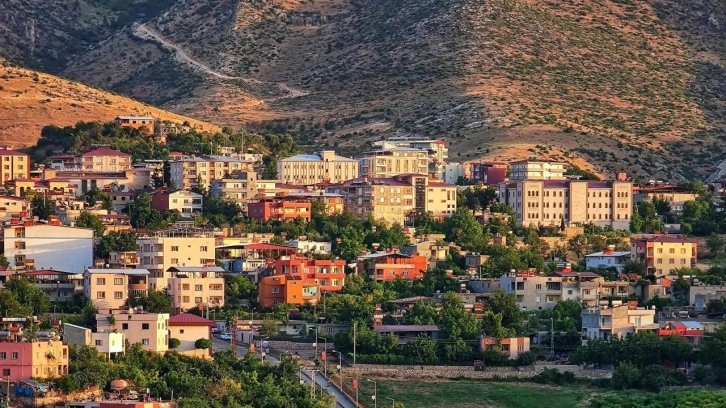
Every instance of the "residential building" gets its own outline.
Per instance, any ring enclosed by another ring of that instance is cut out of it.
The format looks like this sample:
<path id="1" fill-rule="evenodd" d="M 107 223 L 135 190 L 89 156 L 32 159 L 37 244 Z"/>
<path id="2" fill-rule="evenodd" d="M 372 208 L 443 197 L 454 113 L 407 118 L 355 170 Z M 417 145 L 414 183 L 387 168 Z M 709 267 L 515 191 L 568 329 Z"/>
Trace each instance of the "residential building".
<path id="1" fill-rule="evenodd" d="M 495 185 L 505 181 L 509 168 L 508 164 L 503 162 L 481 162 L 479 163 L 470 163 L 471 167 L 471 176 L 470 180 L 473 182 L 480 182 L 486 185 Z"/>
<path id="2" fill-rule="evenodd" d="M 540 275 L 535 271 L 528 270 L 524 271 L 511 271 L 501 276 L 500 281 L 500 285 L 506 294 L 514 294 L 518 305 L 523 310 L 545 310 L 552 309 L 556 303 L 562 300 L 562 278 L 557 276 L 548 276 Z"/>
<path id="3" fill-rule="evenodd" d="M 666 201 L 670 206 L 671 210 L 675 213 L 682 213 L 685 202 L 694 201 L 698 198 L 698 194 L 692 190 L 686 189 L 671 185 L 649 185 L 647 186 L 634 188 L 633 195 L 634 206 L 641 202 L 652 202 L 656 200 Z"/>
<path id="4" fill-rule="evenodd" d="M 148 269 L 150 273 L 149 289 L 159 291 L 167 288 L 166 271 L 173 267 L 210 267 L 215 266 L 215 239 L 214 232 L 196 228 L 179 228 L 154 232 L 138 238 L 140 264 L 139 268 Z"/>
<path id="5" fill-rule="evenodd" d="M 117 191 L 110 190 L 108 191 L 103 191 L 112 197 L 112 202 L 113 210 L 117 212 L 129 211 L 131 206 L 136 200 L 140 192 L 134 191 L 123 191 L 125 192 Z"/>
<path id="6" fill-rule="evenodd" d="M 296 248 L 299 253 L 304 254 L 330 254 L 331 252 L 332 245 L 330 242 L 326 242 L 310 241 L 306 239 L 288 240 L 286 245 Z"/>
<path id="7" fill-rule="evenodd" d="M 93 347 L 100 353 L 110 358 L 114 355 L 122 354 L 125 350 L 125 342 L 123 332 L 93 332 L 91 329 L 66 323 L 63 323 L 63 343 L 69 346 L 88 347 Z"/>
<path id="8" fill-rule="evenodd" d="M 17 338 L 13 335 L 11 340 L 0 341 L 0 374 L 4 378 L 10 378 L 14 381 L 24 381 L 32 379 L 49 379 L 56 378 L 68 373 L 69 357 L 68 347 L 58 340 Z"/>
<path id="9" fill-rule="evenodd" d="M 526 180 L 499 184 L 499 200 L 512 208 L 516 216 L 517 225 L 530 226 L 584 224 L 594 224 L 601 227 L 611 227 L 615 229 L 628 229 L 633 208 L 631 200 L 632 183 L 625 181 L 590 181 L 568 180 Z"/>
<path id="10" fill-rule="evenodd" d="M 334 151 L 327 150 L 309 154 L 301 154 L 279 160 L 277 163 L 277 173 L 282 183 L 310 185 L 324 182 L 333 183 L 337 183 L 357 177 L 359 172 L 359 165 L 357 160 L 336 155 Z"/>
<path id="11" fill-rule="evenodd" d="M 11 180 L 18 179 L 28 179 L 30 174 L 30 166 L 31 168 L 30 156 L 24 153 L 10 149 L 6 147 L 0 147 L 0 161 L 2 164 L 2 172 L 0 172 L 0 184 L 4 186 Z"/>
<path id="12" fill-rule="evenodd" d="M 666 321 L 658 331 L 658 336 L 674 336 L 682 338 L 689 344 L 694 347 L 700 347 L 701 344 L 706 333 L 704 326 L 700 323 L 695 321 Z"/>
<path id="13" fill-rule="evenodd" d="M 461 180 L 468 180 L 471 175 L 469 171 L 470 166 L 460 163 L 449 163 L 441 166 L 441 173 L 439 179 L 443 182 L 447 184 L 455 185 Z"/>
<path id="14" fill-rule="evenodd" d="M 726 286 L 722 285 L 692 285 L 689 289 L 689 305 L 694 308 L 694 312 L 700 313 L 705 312 L 709 301 L 713 300 L 726 298 Z"/>
<path id="15" fill-rule="evenodd" d="M 321 201 L 325 206 L 326 214 L 329 215 L 339 214 L 345 211 L 345 201 L 343 196 L 339 194 L 327 193 L 321 190 L 316 192 L 297 192 L 277 193 L 276 197 L 283 193 L 285 197 L 311 201 L 311 205 L 317 201 Z"/>
<path id="16" fill-rule="evenodd" d="M 172 301 L 172 307 L 178 311 L 185 311 L 193 308 L 202 307 L 224 307 L 224 281 L 223 277 L 224 269 L 220 267 L 214 266 L 212 267 L 174 267 L 170 268 L 166 271 L 167 289 Z"/>
<path id="17" fill-rule="evenodd" d="M 428 174 L 428 152 L 424 150 L 402 147 L 393 147 L 391 148 L 383 149 L 365 152 L 359 162 L 359 177 L 378 178 L 392 177 L 401 174 Z"/>
<path id="18" fill-rule="evenodd" d="M 278 196 L 273 198 L 262 198 L 255 202 L 251 202 L 247 204 L 247 214 L 249 218 L 260 221 L 277 220 L 293 220 L 299 218 L 310 222 L 312 205 L 310 199 L 287 196 Z"/>
<path id="19" fill-rule="evenodd" d="M 358 257 L 357 269 L 359 273 L 363 273 L 378 281 L 388 281 L 397 279 L 412 280 L 421 278 L 428 268 L 428 259 L 419 255 L 405 255 L 400 253 L 388 252 L 382 252 Z"/>
<path id="20" fill-rule="evenodd" d="M 613 301 L 613 307 L 603 306 L 597 306 L 583 309 L 582 314 L 582 331 L 583 345 L 589 340 L 596 339 L 608 341 L 614 338 L 621 338 L 627 335 L 643 331 L 657 332 L 660 326 L 654 321 L 655 317 L 655 309 L 643 308 L 637 307 L 637 302 L 630 302 L 624 305 L 618 305 L 618 301 Z"/>
<path id="21" fill-rule="evenodd" d="M 14 274 L 9 278 L 23 278 L 27 279 L 36 287 L 45 293 L 49 297 L 52 302 L 73 302 L 75 294 L 83 293 L 83 275 L 69 272 L 65 272 L 49 269 L 44 270 L 36 270 L 26 271 Z"/>
<path id="22" fill-rule="evenodd" d="M 536 180 L 564 180 L 565 178 L 564 174 L 566 170 L 566 165 L 563 163 L 538 161 L 522 160 L 510 163 L 509 168 L 510 174 L 509 179 L 513 181 Z"/>
<path id="23" fill-rule="evenodd" d="M 108 263 L 110 267 L 120 269 L 135 269 L 140 263 L 139 253 L 136 251 L 110 251 L 109 256 Z"/>
<path id="24" fill-rule="evenodd" d="M 696 241 L 677 236 L 663 235 L 659 235 L 650 237 L 634 239 L 631 246 L 631 259 L 634 261 L 643 262 L 648 273 L 658 276 L 671 275 L 675 275 L 675 270 L 681 268 L 689 268 L 694 267 L 697 261 L 697 245 Z"/>
<path id="25" fill-rule="evenodd" d="M 155 124 L 156 120 L 152 117 L 148 116 L 119 116 L 114 119 L 114 124 L 118 127 L 127 127 L 131 128 L 145 131 L 147 133 L 153 132 L 155 128 Z"/>
<path id="26" fill-rule="evenodd" d="M 274 307 L 275 304 L 280 303 L 295 305 L 314 304 L 318 303 L 320 296 L 320 286 L 313 280 L 304 280 L 299 277 L 295 277 L 284 275 L 273 275 L 264 277 L 260 280 L 258 288 L 258 301 L 261 307 L 266 308 Z"/>
<path id="27" fill-rule="evenodd" d="M 247 204 L 255 199 L 258 195 L 260 190 L 259 186 L 257 173 L 253 171 L 243 171 L 236 174 L 236 177 L 213 180 L 210 187 L 210 193 L 215 196 L 220 196 L 233 201 L 239 205 L 243 213 L 247 213 Z M 274 191 L 274 180 L 270 180 L 273 184 Z"/>
<path id="28" fill-rule="evenodd" d="M 597 252 L 585 255 L 586 265 L 586 269 L 591 270 L 601 268 L 615 268 L 619 273 L 623 272 L 625 263 L 631 259 L 631 255 L 630 251 L 615 251 L 615 246 L 609 246 L 607 249 Z"/>
<path id="29" fill-rule="evenodd" d="M 94 230 L 90 229 L 61 226 L 59 221 L 55 218 L 51 219 L 48 224 L 35 224 L 31 221 L 23 221 L 19 218 L 12 218 L 9 226 L 3 227 L 3 242 L 4 254 L 10 264 L 9 269 L 20 271 L 39 269 L 52 269 L 79 274 L 93 264 Z"/>
<path id="30" fill-rule="evenodd" d="M 194 357 L 205 358 L 209 359 L 212 355 L 212 349 L 196 349 L 195 342 L 200 339 L 205 339 L 212 340 L 212 335 L 211 328 L 215 325 L 214 321 L 193 314 L 185 313 L 181 313 L 168 319 L 170 338 L 174 338 L 180 340 L 180 345 L 174 350 L 182 354 Z"/>
<path id="31" fill-rule="evenodd" d="M 426 240 L 411 244 L 411 245 L 404 246 L 400 249 L 400 253 L 404 255 L 419 255 L 427 259 L 429 268 L 434 268 L 437 262 L 442 261 L 446 261 L 449 257 L 449 251 L 453 245 L 440 241 Z"/>
<path id="32" fill-rule="evenodd" d="M 148 287 L 149 271 L 145 269 L 101 269 L 89 268 L 83 273 L 84 292 L 84 296 L 91 301 L 96 308 L 100 309 L 117 309 L 123 307 L 129 297 L 139 297 L 148 293 Z"/>
<path id="33" fill-rule="evenodd" d="M 149 313 L 143 310 L 131 308 L 133 309 L 116 309 L 108 310 L 108 313 L 100 313 L 96 315 L 97 332 L 101 333 L 114 332 L 120 332 L 124 334 L 125 341 L 131 345 L 136 344 L 140 344 L 143 350 L 154 352 L 163 353 L 168 350 L 169 334 L 168 323 L 170 315 L 166 313 Z M 102 309 L 101 312 L 107 312 Z"/>
<path id="34" fill-rule="evenodd" d="M 236 173 L 252 170 L 253 162 L 243 160 L 238 157 L 211 155 L 202 155 L 200 156 L 184 157 L 178 160 L 170 161 L 170 181 L 175 188 L 184 189 L 190 189 L 194 187 L 203 189 L 209 188 L 213 180 L 232 178 Z"/>
<path id="35" fill-rule="evenodd" d="M 152 207 L 156 210 L 161 212 L 166 211 L 178 211 L 182 217 L 189 218 L 201 214 L 203 207 L 203 195 L 187 190 L 174 189 L 174 190 L 164 187 L 151 193 L 152 199 Z"/>
<path id="36" fill-rule="evenodd" d="M 16 180 L 16 196 L 19 188 L 32 189 L 37 192 L 54 191 L 73 193 L 77 196 L 81 196 L 87 192 L 96 189 L 104 191 L 113 189 L 123 192 L 148 189 L 152 187 L 151 169 L 141 168 L 134 168 L 112 172 L 108 171 L 56 170 L 47 168 L 42 171 L 42 180 L 34 181 L 32 185 L 24 184 Z"/>
<path id="37" fill-rule="evenodd" d="M 480 272 L 482 267 L 487 263 L 490 257 L 489 255 L 485 255 L 480 253 L 469 253 L 465 255 L 465 265 L 466 269 L 472 271 L 476 272 Z"/>
<path id="38" fill-rule="evenodd" d="M 4 212 L 5 215 L 16 215 L 22 217 L 26 217 L 30 207 L 28 200 L 21 198 L 13 196 L 6 196 L 2 195 L 4 196 L 0 196 L 0 212 Z"/>
<path id="39" fill-rule="evenodd" d="M 315 282 L 319 287 L 320 291 L 338 291 L 342 289 L 345 281 L 345 260 L 335 260 L 313 259 L 292 255 L 287 256 L 282 256 L 275 261 L 275 275 L 284 275 L 302 280 Z"/>
<path id="40" fill-rule="evenodd" d="M 491 348 L 496 348 L 500 350 L 502 354 L 510 359 L 516 359 L 522 354 L 530 351 L 530 337 L 523 337 L 505 338 L 499 339 L 491 337 L 482 337 L 480 346 L 483 352 L 484 351 Z"/>
<path id="41" fill-rule="evenodd" d="M 373 330 L 380 336 L 391 334 L 397 337 L 399 345 L 404 345 L 419 336 L 426 336 L 434 340 L 438 340 L 439 327 L 435 325 L 374 325 Z"/>
<path id="42" fill-rule="evenodd" d="M 428 152 L 429 158 L 429 167 L 428 174 L 439 174 L 442 166 L 448 161 L 448 148 L 444 139 L 422 139 L 410 137 L 393 137 L 383 141 L 374 142 L 373 145 L 382 149 L 401 148 L 409 148 L 422 150 Z"/>
<path id="43" fill-rule="evenodd" d="M 291 255 L 297 253 L 297 248 L 289 246 L 270 244 L 268 240 L 264 240 L 268 242 L 236 243 L 227 244 L 218 247 L 218 257 L 222 265 L 227 271 L 235 273 L 243 273 L 255 283 L 259 281 L 260 275 L 265 273 L 268 267 L 273 267 L 276 259 L 283 255 Z"/>

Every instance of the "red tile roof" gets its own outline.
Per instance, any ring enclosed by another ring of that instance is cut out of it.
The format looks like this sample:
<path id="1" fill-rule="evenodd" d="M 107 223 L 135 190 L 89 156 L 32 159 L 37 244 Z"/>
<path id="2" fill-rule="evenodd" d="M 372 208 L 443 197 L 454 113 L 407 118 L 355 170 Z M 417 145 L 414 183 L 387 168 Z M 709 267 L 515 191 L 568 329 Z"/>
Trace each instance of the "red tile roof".
<path id="1" fill-rule="evenodd" d="M 0 148 L 0 156 L 29 156 L 25 153 L 21 152 L 15 150 L 4 148 Z"/>
<path id="2" fill-rule="evenodd" d="M 115 156 L 132 157 L 129 154 L 116 150 L 108 148 L 98 148 L 81 155 L 83 157 L 106 156 Z"/>
<path id="3" fill-rule="evenodd" d="M 215 322 L 193 314 L 187 313 L 181 313 L 170 318 L 168 322 L 170 326 L 208 326 L 210 327 L 215 325 Z"/>

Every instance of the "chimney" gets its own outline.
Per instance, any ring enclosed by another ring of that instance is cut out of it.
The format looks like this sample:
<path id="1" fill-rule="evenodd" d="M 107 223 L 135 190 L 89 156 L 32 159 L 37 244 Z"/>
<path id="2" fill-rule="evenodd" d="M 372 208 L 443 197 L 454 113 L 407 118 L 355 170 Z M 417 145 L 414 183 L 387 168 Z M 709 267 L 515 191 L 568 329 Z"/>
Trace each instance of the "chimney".
<path id="1" fill-rule="evenodd" d="M 617 173 L 617 181 L 627 181 L 627 173 L 623 172 L 619 172 L 621 173 Z"/>

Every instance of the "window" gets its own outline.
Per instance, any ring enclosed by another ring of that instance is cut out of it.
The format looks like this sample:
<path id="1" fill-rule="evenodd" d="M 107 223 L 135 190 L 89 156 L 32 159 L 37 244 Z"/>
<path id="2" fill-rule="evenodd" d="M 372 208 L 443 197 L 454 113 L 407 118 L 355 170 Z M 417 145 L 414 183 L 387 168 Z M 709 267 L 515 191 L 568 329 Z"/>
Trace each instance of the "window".
<path id="1" fill-rule="evenodd" d="M 272 289 L 271 293 L 275 294 L 279 294 L 280 292 L 280 288 L 275 287 L 277 288 L 272 288 Z"/>
<path id="2" fill-rule="evenodd" d="M 3 369 L 2 371 L 2 375 L 6 377 L 9 377 L 10 375 L 10 369 Z"/>
<path id="3" fill-rule="evenodd" d="M 202 297 L 195 297 L 195 304 L 202 304 Z"/>
<path id="4" fill-rule="evenodd" d="M 127 330 L 128 328 L 128 323 L 122 323 L 122 330 Z"/>
<path id="5" fill-rule="evenodd" d="M 114 292 L 114 299 L 123 299 L 123 292 L 119 291 L 115 291 L 117 292 Z"/>
<path id="6" fill-rule="evenodd" d="M 202 252 L 206 252 L 208 249 L 208 247 L 206 246 L 200 246 L 200 251 Z"/>
<path id="7" fill-rule="evenodd" d="M 184 334 L 184 330 L 182 328 L 180 331 L 180 334 Z"/>
<path id="8" fill-rule="evenodd" d="M 669 260 L 669 264 L 675 264 L 675 260 L 674 258 L 670 258 Z"/>
<path id="9" fill-rule="evenodd" d="M 150 344 L 149 339 L 142 339 L 142 345 L 144 345 L 148 346 Z"/>
<path id="10" fill-rule="evenodd" d="M 102 345 L 102 340 L 95 340 L 95 346 L 102 346 L 103 344 Z"/>
<path id="11" fill-rule="evenodd" d="M 97 292 L 97 299 L 105 299 L 105 292 L 101 291 Z"/>
<path id="12" fill-rule="evenodd" d="M 674 254 L 675 252 L 675 248 L 670 248 L 669 251 L 670 254 Z"/>
<path id="13" fill-rule="evenodd" d="M 680 251 L 681 254 L 686 254 L 686 250 L 685 248 L 681 248 Z"/>
<path id="14" fill-rule="evenodd" d="M 142 323 L 142 330 L 149 330 L 149 326 L 150 327 L 148 323 Z"/>
<path id="15" fill-rule="evenodd" d="M 177 264 L 179 263 L 178 258 L 171 258 L 171 263 L 173 264 Z"/>
<path id="16" fill-rule="evenodd" d="M 179 251 L 179 247 L 177 246 L 171 246 L 171 251 L 173 252 L 177 252 Z"/>
<path id="17" fill-rule="evenodd" d="M 13 360 L 17 360 L 19 357 L 19 353 L 17 352 L 12 352 L 11 355 L 11 359 Z"/>
<path id="18" fill-rule="evenodd" d="M 0 360 L 3 360 L 7 358 L 6 356 L 6 352 L 0 352 Z"/>
<path id="19" fill-rule="evenodd" d="M 195 291 L 202 291 L 203 286 L 204 285 L 199 284 L 195 285 Z"/>
<path id="20" fill-rule="evenodd" d="M 123 285 L 123 278 L 119 277 L 115 278 L 114 279 L 114 285 Z"/>
<path id="21" fill-rule="evenodd" d="M 97 278 L 97 285 L 105 285 L 105 278 Z"/>

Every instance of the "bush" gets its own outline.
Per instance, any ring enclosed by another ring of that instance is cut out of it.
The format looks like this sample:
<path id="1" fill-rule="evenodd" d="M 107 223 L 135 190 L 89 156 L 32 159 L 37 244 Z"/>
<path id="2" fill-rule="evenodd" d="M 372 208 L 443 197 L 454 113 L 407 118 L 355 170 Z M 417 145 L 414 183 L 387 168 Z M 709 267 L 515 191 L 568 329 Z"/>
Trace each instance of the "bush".
<path id="1" fill-rule="evenodd" d="M 572 372 L 561 372 L 555 369 L 551 369 L 545 368 L 542 372 L 532 377 L 532 381 L 538 383 L 543 384 L 547 384 L 562 385 L 574 383 L 576 380 L 576 378 Z"/>
<path id="2" fill-rule="evenodd" d="M 181 342 L 179 339 L 175 338 L 170 338 L 169 341 L 169 348 L 171 349 L 175 349 L 179 347 L 181 343 Z"/>
<path id="3" fill-rule="evenodd" d="M 526 352 L 519 355 L 516 361 L 516 365 L 519 366 L 528 366 L 533 365 L 536 361 L 536 357 L 535 353 L 531 351 Z"/>
<path id="4" fill-rule="evenodd" d="M 370 364 L 402 364 L 406 363 L 406 359 L 404 356 L 395 354 L 380 354 L 360 355 L 360 354 L 356 356 L 357 363 Z"/>
<path id="5" fill-rule="evenodd" d="M 612 375 L 612 386 L 616 389 L 625 389 L 636 388 L 640 385 L 641 379 L 641 373 L 639 369 L 632 364 L 628 363 L 621 363 L 614 371 Z"/>
<path id="6" fill-rule="evenodd" d="M 203 338 L 201 338 L 195 341 L 195 348 L 198 349 L 207 349 L 212 348 L 213 344 L 211 340 Z"/>

